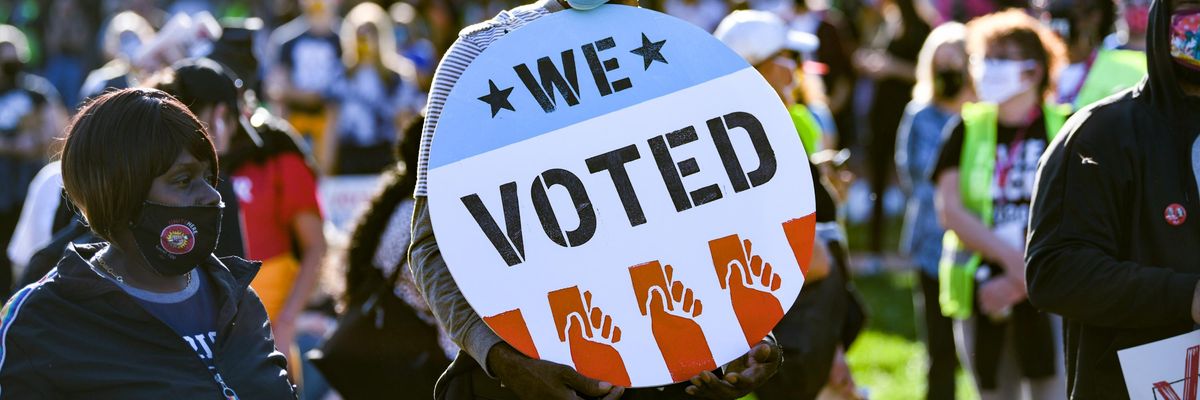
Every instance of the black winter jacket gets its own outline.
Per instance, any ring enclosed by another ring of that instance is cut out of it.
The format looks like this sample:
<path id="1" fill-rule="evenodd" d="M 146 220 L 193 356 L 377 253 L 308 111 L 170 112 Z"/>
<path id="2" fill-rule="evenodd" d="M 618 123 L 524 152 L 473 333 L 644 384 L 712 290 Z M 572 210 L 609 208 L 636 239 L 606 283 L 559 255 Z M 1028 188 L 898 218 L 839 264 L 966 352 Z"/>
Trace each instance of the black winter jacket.
<path id="1" fill-rule="evenodd" d="M 1148 43 L 1148 77 L 1138 86 L 1080 111 L 1070 119 L 1042 159 L 1031 214 L 1031 230 L 1026 254 L 1029 297 L 1034 306 L 1063 316 L 1068 390 L 1071 399 L 1127 398 L 1128 394 L 1116 351 L 1185 333 L 1195 327 L 1190 312 L 1196 285 L 1200 278 L 1200 200 L 1190 150 L 1200 131 L 1200 102 L 1179 90 L 1168 39 L 1170 12 L 1168 4 L 1157 0 L 1152 4 Z M 1187 218 L 1168 219 L 1167 211 L 1185 209 Z"/>
<path id="2" fill-rule="evenodd" d="M 12 297 L 4 308 L 0 333 L 0 399 L 222 399 L 222 388 L 195 351 L 168 326 L 144 310 L 135 299 L 97 272 L 87 261 L 108 244 L 74 245 L 51 273 L 37 283 L 29 285 Z M 213 360 L 221 377 L 240 399 L 296 399 L 296 393 L 287 375 L 285 356 L 275 349 L 266 312 L 258 297 L 248 286 L 260 267 L 259 263 L 232 257 L 220 259 L 212 257 L 201 268 L 216 288 L 219 330 Z"/>

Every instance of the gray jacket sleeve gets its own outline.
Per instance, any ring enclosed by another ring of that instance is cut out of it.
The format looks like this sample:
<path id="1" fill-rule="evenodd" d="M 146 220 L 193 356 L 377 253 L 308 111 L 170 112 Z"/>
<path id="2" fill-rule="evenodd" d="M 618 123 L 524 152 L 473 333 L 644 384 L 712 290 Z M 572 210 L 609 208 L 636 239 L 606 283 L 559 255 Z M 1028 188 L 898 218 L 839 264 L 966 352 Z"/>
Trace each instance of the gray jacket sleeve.
<path id="1" fill-rule="evenodd" d="M 489 374 L 487 360 L 488 353 L 493 346 L 502 341 L 482 320 L 475 310 L 470 306 L 462 294 L 441 256 L 430 219 L 426 197 L 418 196 L 415 203 L 409 264 L 415 283 L 435 317 L 453 341 L 477 361 Z"/>

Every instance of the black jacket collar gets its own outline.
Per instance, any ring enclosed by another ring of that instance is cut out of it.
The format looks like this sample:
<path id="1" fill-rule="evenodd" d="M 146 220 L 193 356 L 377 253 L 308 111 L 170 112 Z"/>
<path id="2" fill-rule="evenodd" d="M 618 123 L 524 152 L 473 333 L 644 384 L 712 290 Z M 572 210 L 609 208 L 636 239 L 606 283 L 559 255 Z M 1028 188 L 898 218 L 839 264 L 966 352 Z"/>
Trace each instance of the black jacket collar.
<path id="1" fill-rule="evenodd" d="M 112 281 L 100 275 L 100 271 L 88 261 L 110 244 L 96 243 L 94 244 L 71 244 L 57 266 L 58 274 L 54 279 L 61 285 L 63 296 L 73 300 L 84 300 L 116 292 L 124 295 L 123 290 Z M 261 266 L 261 262 L 250 261 L 235 257 L 227 257 L 219 259 L 211 255 L 208 260 L 201 265 L 203 272 L 208 274 L 217 290 L 221 309 L 218 317 L 219 321 L 231 320 L 238 304 L 246 293 L 247 289 Z"/>

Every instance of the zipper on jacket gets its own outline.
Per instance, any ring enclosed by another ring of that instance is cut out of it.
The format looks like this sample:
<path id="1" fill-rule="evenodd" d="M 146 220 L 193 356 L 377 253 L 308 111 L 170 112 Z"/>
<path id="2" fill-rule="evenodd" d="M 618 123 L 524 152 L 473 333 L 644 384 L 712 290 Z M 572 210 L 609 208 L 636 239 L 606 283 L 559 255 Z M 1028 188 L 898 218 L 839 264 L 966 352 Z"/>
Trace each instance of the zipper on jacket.
<path id="1" fill-rule="evenodd" d="M 223 396 L 227 400 L 237 400 L 239 399 L 235 391 L 228 386 L 223 379 L 219 371 L 215 368 L 211 371 L 216 381 L 221 387 Z"/>

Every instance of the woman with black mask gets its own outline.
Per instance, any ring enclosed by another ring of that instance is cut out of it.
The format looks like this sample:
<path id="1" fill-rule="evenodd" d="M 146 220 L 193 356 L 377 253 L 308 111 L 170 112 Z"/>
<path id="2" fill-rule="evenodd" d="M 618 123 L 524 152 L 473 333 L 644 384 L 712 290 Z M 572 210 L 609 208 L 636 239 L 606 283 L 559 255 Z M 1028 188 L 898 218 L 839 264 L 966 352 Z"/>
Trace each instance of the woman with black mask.
<path id="1" fill-rule="evenodd" d="M 194 398 L 217 397 L 255 399 L 296 398 L 283 355 L 275 349 L 266 312 L 257 295 L 247 287 L 260 265 L 237 258 L 218 259 L 212 255 L 221 229 L 222 200 L 215 188 L 218 167 L 215 148 L 205 128 L 185 106 L 162 91 L 144 89 L 130 89 L 104 94 L 82 108 L 70 127 L 62 157 L 63 180 L 68 197 L 79 208 L 92 230 L 107 242 L 71 247 L 55 270 L 15 294 L 0 313 L 0 387 L 7 398 Z"/>
<path id="2" fill-rule="evenodd" d="M 967 80 L 966 27 L 961 23 L 949 22 L 934 29 L 920 51 L 916 68 L 917 83 L 914 88 L 913 99 L 906 108 L 898 133 L 895 158 L 900 184 L 909 200 L 901 244 L 902 250 L 916 266 L 921 288 L 917 302 L 924 305 L 925 337 L 929 359 L 927 399 L 954 399 L 956 360 L 952 321 L 941 313 L 938 301 L 938 263 L 941 253 L 943 230 L 938 221 L 934 203 L 934 184 L 928 180 L 943 139 L 945 127 L 958 115 L 964 103 L 974 98 L 974 93 Z"/>

